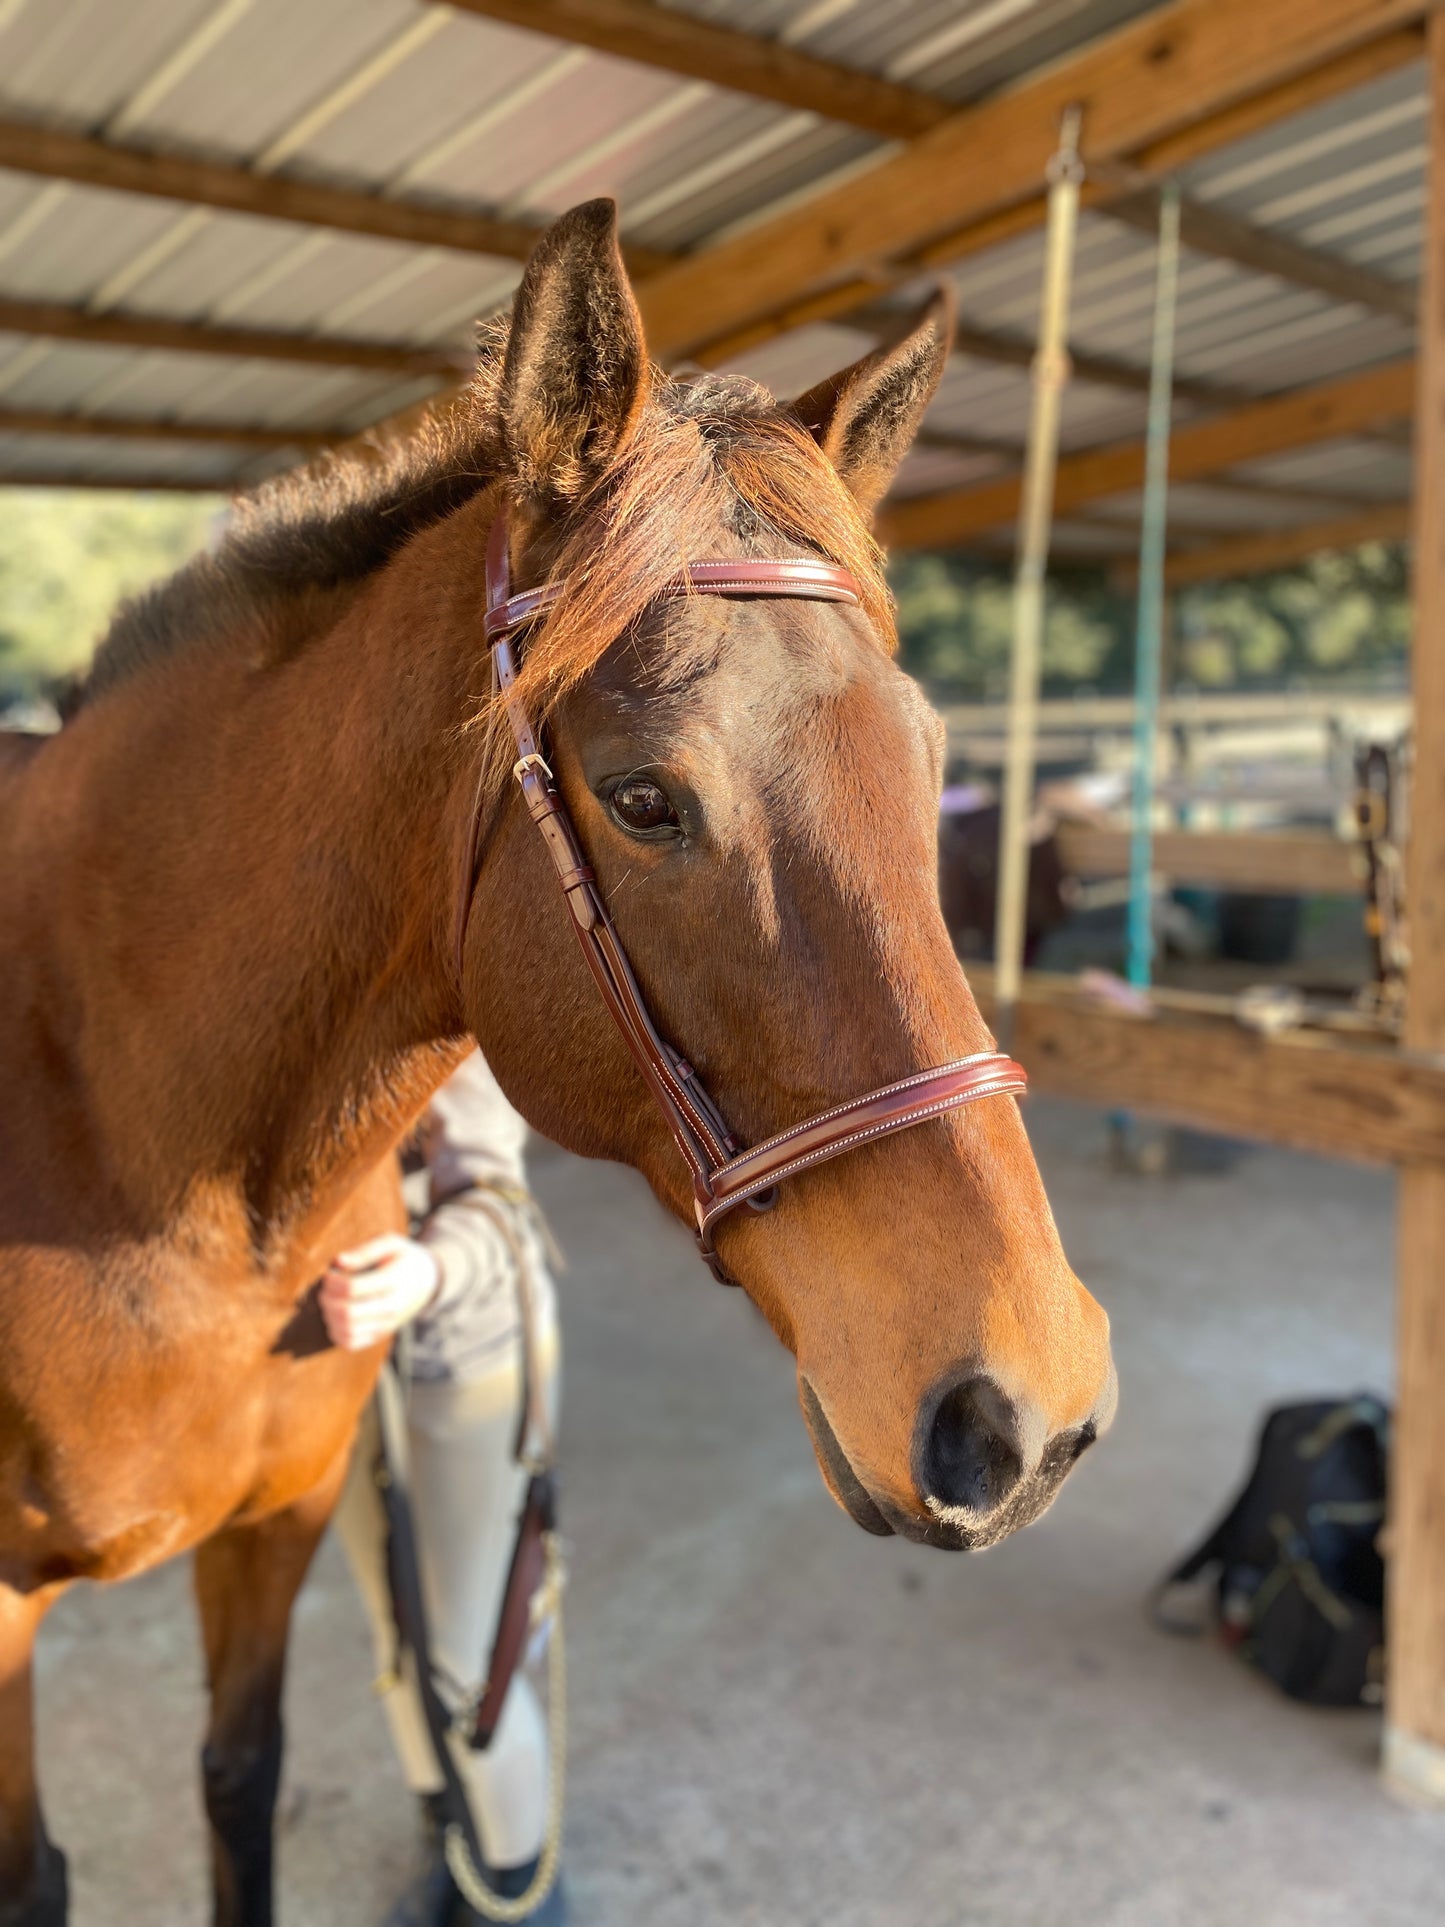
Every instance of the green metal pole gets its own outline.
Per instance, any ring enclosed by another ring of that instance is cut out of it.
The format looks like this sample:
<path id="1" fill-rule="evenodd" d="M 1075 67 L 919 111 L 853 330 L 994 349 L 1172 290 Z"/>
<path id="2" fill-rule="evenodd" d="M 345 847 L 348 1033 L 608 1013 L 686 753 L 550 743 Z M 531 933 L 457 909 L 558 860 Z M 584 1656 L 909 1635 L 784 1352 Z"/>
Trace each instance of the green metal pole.
<path id="1" fill-rule="evenodd" d="M 1126 975 L 1132 984 L 1145 988 L 1151 980 L 1153 957 L 1152 912 L 1152 810 L 1160 698 L 1169 443 L 1171 426 L 1173 357 L 1179 256 L 1179 192 L 1172 182 L 1161 193 L 1147 437 L 1146 470 L 1140 545 L 1135 658 L 1135 694 Z"/>

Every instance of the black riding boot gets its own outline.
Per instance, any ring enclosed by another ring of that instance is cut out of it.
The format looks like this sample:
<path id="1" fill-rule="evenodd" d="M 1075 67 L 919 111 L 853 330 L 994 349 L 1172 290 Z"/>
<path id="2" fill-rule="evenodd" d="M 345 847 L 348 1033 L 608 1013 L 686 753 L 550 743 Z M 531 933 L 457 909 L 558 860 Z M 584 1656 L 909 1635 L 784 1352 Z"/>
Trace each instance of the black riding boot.
<path id="1" fill-rule="evenodd" d="M 501 1898 L 515 1898 L 525 1893 L 535 1876 L 539 1861 L 535 1860 L 515 1868 L 488 1870 L 487 1880 L 493 1891 Z M 566 1905 L 560 1877 L 544 1901 L 525 1916 L 525 1927 L 566 1927 Z M 487 1927 L 486 1917 L 475 1910 L 458 1893 L 454 1912 L 448 1918 L 446 1927 Z"/>
<path id="2" fill-rule="evenodd" d="M 456 1886 L 446 1862 L 444 1848 L 445 1819 L 441 1797 L 434 1795 L 422 1798 L 425 1862 L 421 1872 L 387 1917 L 385 1927 L 487 1927 L 486 1918 L 470 1906 Z M 538 1860 L 512 1869 L 485 1869 L 486 1882 L 500 1898 L 515 1898 L 526 1892 L 536 1873 Z M 566 1916 L 565 1902 L 559 1881 L 542 1904 L 525 1917 L 526 1927 L 564 1927 Z"/>

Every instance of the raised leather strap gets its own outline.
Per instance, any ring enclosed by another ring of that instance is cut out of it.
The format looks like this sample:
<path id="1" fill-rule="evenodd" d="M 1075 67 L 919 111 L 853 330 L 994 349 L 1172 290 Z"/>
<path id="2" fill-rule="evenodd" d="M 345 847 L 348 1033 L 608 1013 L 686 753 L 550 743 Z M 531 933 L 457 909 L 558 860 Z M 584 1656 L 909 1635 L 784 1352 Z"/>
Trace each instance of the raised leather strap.
<path id="1" fill-rule="evenodd" d="M 517 693 L 517 666 L 510 635 L 517 626 L 547 611 L 563 591 L 557 582 L 512 595 L 507 517 L 503 508 L 492 523 L 487 550 L 485 632 L 490 643 L 495 686 L 507 714 L 518 754 L 513 773 L 554 867 L 580 947 L 601 995 L 692 1173 L 698 1248 L 716 1277 L 730 1283 L 713 1246 L 713 1229 L 722 1216 L 740 1207 L 768 1209 L 782 1180 L 867 1143 L 988 1096 L 1020 1094 L 1028 1081 L 1020 1065 L 998 1052 L 982 1052 L 899 1079 L 741 1151 L 696 1073 L 656 1029 L 530 718 Z M 861 604 L 861 590 L 850 572 L 810 557 L 778 560 L 710 560 L 691 563 L 659 592 L 663 595 L 789 596 Z M 469 831 L 456 924 L 457 969 L 461 976 L 469 911 L 477 876 L 485 777 L 482 772 Z"/>
<path id="2" fill-rule="evenodd" d="M 786 1178 L 875 1139 L 990 1095 L 1019 1094 L 1026 1090 L 1027 1076 L 1020 1065 L 998 1052 L 980 1052 L 937 1068 L 920 1072 L 838 1106 L 734 1156 L 710 1176 L 712 1199 L 698 1209 L 699 1232 L 705 1237 L 717 1219 L 761 1190 L 769 1189 Z"/>
<path id="3" fill-rule="evenodd" d="M 849 572 L 811 557 L 768 560 L 703 560 L 687 563 L 681 573 L 657 590 L 658 599 L 680 599 L 697 593 L 743 597 L 791 597 L 842 602 L 859 607 L 862 597 L 856 580 Z M 483 629 L 489 642 L 509 634 L 512 629 L 548 610 L 561 596 L 564 585 L 557 581 L 491 601 L 490 594 Z"/>

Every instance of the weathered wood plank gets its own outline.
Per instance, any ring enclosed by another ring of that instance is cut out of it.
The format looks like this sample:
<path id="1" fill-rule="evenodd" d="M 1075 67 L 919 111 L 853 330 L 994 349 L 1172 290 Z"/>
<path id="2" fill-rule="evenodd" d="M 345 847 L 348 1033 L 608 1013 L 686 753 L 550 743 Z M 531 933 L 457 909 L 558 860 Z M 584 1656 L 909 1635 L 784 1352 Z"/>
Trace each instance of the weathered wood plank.
<path id="1" fill-rule="evenodd" d="M 1182 883 L 1247 892 L 1358 894 L 1362 888 L 1361 852 L 1357 846 L 1322 832 L 1279 832 L 1159 830 L 1154 833 L 1152 861 L 1154 872 Z M 1113 877 L 1129 874 L 1129 831 L 1068 822 L 1059 825 L 1058 846 L 1065 868 L 1077 876 Z"/>
<path id="2" fill-rule="evenodd" d="M 1176 1123 L 1358 1161 L 1380 1163 L 1420 1162 L 1445 1167 L 1445 1053 L 1424 1053 L 1303 1030 L 1267 1039 L 1225 1018 L 1167 1011 L 1153 1018 L 1130 1016 L 1086 999 L 1062 981 L 1027 977 L 1017 1011 L 1014 1047 L 1037 1089 L 1136 1110 Z M 969 974 L 986 1016 L 989 1008 L 988 973 Z"/>
<path id="3" fill-rule="evenodd" d="M 1392 1468 L 1385 1771 L 1417 1796 L 1445 1803 L 1445 1395 L 1445 1173 L 1436 1162 L 1412 1157 L 1401 1172 L 1397 1251 L 1399 1385 Z M 1420 333 L 1420 374 L 1416 448 L 1413 660 L 1415 735 L 1406 896 L 1412 959 L 1405 1019 L 1405 1042 L 1419 1052 L 1445 1050 L 1445 656 L 1445 16 L 1436 11 L 1428 28 L 1431 81 L 1429 188 Z"/>

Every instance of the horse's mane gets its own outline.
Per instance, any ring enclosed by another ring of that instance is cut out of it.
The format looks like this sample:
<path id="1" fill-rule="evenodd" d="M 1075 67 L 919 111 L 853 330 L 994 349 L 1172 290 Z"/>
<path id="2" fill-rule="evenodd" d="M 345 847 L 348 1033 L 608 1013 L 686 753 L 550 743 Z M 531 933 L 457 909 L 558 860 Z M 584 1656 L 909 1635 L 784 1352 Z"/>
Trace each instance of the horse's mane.
<path id="1" fill-rule="evenodd" d="M 650 399 L 620 459 L 564 520 L 551 573 L 566 580 L 565 592 L 527 649 L 523 692 L 540 717 L 579 680 L 697 549 L 697 529 L 722 525 L 764 554 L 805 546 L 850 569 L 864 586 L 865 605 L 886 648 L 894 645 L 892 610 L 879 552 L 841 481 L 802 425 L 761 386 L 742 377 L 707 375 L 676 381 L 654 370 Z M 504 323 L 484 333 L 477 373 L 462 395 L 400 442 L 337 455 L 277 479 L 237 503 L 216 549 L 195 557 L 172 578 L 122 605 L 96 654 L 84 692 L 87 700 L 147 667 L 260 625 L 293 636 L 318 626 L 318 601 L 377 572 L 416 535 L 440 522 L 506 473 L 498 399 Z"/>

